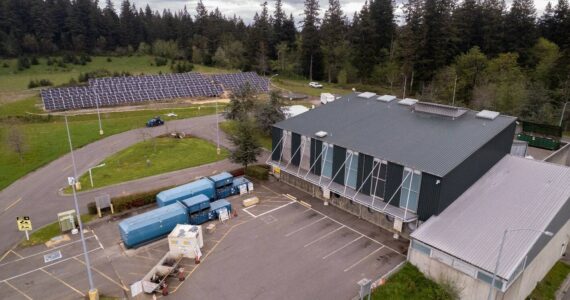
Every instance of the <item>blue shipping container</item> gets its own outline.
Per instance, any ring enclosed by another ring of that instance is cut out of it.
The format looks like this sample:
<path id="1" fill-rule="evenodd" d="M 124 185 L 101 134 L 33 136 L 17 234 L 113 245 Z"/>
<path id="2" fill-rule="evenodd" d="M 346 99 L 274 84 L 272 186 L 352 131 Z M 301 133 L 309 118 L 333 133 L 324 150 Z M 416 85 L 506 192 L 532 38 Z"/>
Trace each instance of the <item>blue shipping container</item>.
<path id="1" fill-rule="evenodd" d="M 222 199 L 230 197 L 232 194 L 233 196 L 233 190 L 234 190 L 233 186 L 227 186 L 225 187 L 224 187 L 216 189 L 216 199 Z"/>
<path id="2" fill-rule="evenodd" d="M 172 231 L 177 224 L 188 224 L 189 219 L 186 207 L 179 203 L 175 203 L 175 204 L 146 212 L 142 214 L 131 217 L 119 223 L 119 229 L 121 237 L 126 247 L 130 248 L 166 235 Z"/>
<path id="3" fill-rule="evenodd" d="M 235 178 L 232 184 L 232 190 L 231 194 L 234 195 L 238 195 L 240 192 L 240 187 L 245 185 L 247 191 L 247 187 L 249 183 L 252 183 L 249 180 L 243 177 L 237 177 L 239 178 Z"/>
<path id="4" fill-rule="evenodd" d="M 216 218 L 218 218 L 218 212 L 223 209 L 226 208 L 229 214 L 231 211 L 231 204 L 225 199 L 222 199 L 215 201 L 210 204 L 209 217 L 210 221 Z"/>
<path id="5" fill-rule="evenodd" d="M 188 199 L 182 200 L 182 204 L 184 204 L 187 208 L 188 213 L 190 214 L 204 210 L 209 208 L 210 206 L 210 199 L 206 196 L 202 194 L 195 196 Z"/>
<path id="6" fill-rule="evenodd" d="M 201 211 L 203 212 L 198 212 L 191 215 L 190 214 L 189 220 L 190 224 L 195 225 L 199 225 L 204 223 L 210 220 L 209 215 L 210 215 L 209 211 Z"/>
<path id="7" fill-rule="evenodd" d="M 185 199 L 201 194 L 203 194 L 209 198 L 213 199 L 215 195 L 214 183 L 207 178 L 203 178 L 193 182 L 183 185 L 167 190 L 161 192 L 156 196 L 157 204 L 160 207 L 166 206 Z"/>
<path id="8" fill-rule="evenodd" d="M 227 172 L 223 172 L 209 177 L 214 183 L 216 188 L 225 187 L 223 186 L 231 185 L 233 180 L 233 176 L 229 173 Z"/>

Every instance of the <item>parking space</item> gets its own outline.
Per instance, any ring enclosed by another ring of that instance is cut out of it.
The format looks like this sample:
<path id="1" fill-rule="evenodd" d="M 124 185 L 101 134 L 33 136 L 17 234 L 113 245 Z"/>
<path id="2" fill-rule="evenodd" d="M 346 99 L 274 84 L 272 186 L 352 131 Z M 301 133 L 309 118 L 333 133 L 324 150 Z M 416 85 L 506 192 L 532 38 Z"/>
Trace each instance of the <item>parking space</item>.
<path id="1" fill-rule="evenodd" d="M 209 298 L 232 299 L 252 299 L 256 298 L 285 299 L 350 299 L 358 293 L 357 281 L 365 277 L 375 279 L 391 270 L 405 260 L 405 242 L 392 240 L 391 234 L 345 213 L 338 214 L 337 209 L 329 207 L 322 209 L 315 209 L 318 204 L 304 194 L 278 183 L 263 185 L 258 185 L 254 195 L 260 198 L 261 202 L 255 206 L 241 209 L 242 214 L 246 219 L 234 226 L 189 277 L 171 297 L 178 299 L 204 299 Z M 342 216 L 341 222 L 334 216 Z"/>

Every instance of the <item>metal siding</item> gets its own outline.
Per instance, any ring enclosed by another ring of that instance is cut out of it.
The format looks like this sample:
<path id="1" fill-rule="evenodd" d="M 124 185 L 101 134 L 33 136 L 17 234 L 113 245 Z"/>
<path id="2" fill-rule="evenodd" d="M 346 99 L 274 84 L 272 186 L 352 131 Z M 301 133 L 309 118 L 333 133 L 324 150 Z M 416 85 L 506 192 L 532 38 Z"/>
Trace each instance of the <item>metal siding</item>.
<path id="1" fill-rule="evenodd" d="M 486 173 L 491 168 L 506 155 L 510 153 L 515 129 L 515 124 L 513 123 L 471 155 L 454 169 L 443 177 L 440 197 L 438 207 L 436 214 L 440 213 L 454 201 L 474 183 Z"/>
<path id="2" fill-rule="evenodd" d="M 291 152 L 292 157 L 291 162 L 291 164 L 297 166 L 299 165 L 301 156 L 301 152 L 302 150 L 300 149 L 301 145 L 301 135 L 298 134 L 294 132 L 292 133 Z"/>
<path id="3" fill-rule="evenodd" d="M 417 209 L 418 218 L 422 221 L 426 220 L 433 215 L 438 214 L 438 205 L 440 197 L 441 178 L 427 173 L 422 173 L 422 177 L 419 197 L 418 210 Z M 436 184 L 438 180 L 440 180 L 440 184 Z"/>
<path id="4" fill-rule="evenodd" d="M 392 198 L 391 204 L 397 207 L 399 206 L 400 191 L 399 187 L 402 182 L 403 170 L 403 166 L 394 163 L 388 162 L 387 167 L 386 183 L 385 192 L 384 202 L 388 202 Z"/>
<path id="5" fill-rule="evenodd" d="M 346 165 L 344 163 L 346 159 L 346 149 L 342 147 L 335 145 L 334 144 L 333 153 L 332 176 L 335 177 L 333 181 L 344 186 L 345 169 Z"/>
<path id="6" fill-rule="evenodd" d="M 324 153 L 322 154 L 321 155 L 322 147 L 322 141 L 314 139 L 311 139 L 311 151 L 310 155 L 312 170 L 311 168 L 311 173 L 315 174 L 316 175 L 320 175 L 321 173 L 321 165 Z M 318 156 L 318 161 L 317 159 Z M 317 160 L 316 162 L 314 161 Z"/>
<path id="7" fill-rule="evenodd" d="M 282 148 L 282 144 L 281 137 L 282 139 L 283 130 L 279 128 L 275 127 L 272 127 L 271 131 L 272 139 L 272 160 L 277 161 L 278 161 L 281 155 Z"/>

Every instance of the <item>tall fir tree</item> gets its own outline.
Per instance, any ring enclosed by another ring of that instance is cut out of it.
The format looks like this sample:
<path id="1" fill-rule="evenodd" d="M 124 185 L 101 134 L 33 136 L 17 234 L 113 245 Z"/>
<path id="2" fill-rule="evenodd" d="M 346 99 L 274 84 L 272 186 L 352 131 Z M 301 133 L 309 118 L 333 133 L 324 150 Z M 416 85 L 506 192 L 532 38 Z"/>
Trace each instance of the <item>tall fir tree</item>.
<path id="1" fill-rule="evenodd" d="M 321 29 L 322 41 L 322 48 L 325 64 L 326 75 L 329 83 L 336 79 L 336 77 L 346 58 L 348 50 L 348 46 L 346 42 L 346 35 L 347 31 L 346 24 L 346 19 L 342 10 L 339 0 L 329 0 L 329 6 L 324 16 Z"/>
<path id="2" fill-rule="evenodd" d="M 301 23 L 302 27 L 301 34 L 301 66 L 303 74 L 311 80 L 318 80 L 322 78 L 323 73 L 323 69 L 321 45 L 321 41 L 319 29 L 320 24 L 318 0 L 305 0 L 304 5 L 303 21 Z"/>
<path id="3" fill-rule="evenodd" d="M 529 61 L 529 49 L 537 42 L 537 33 L 535 19 L 536 12 L 534 6 L 533 0 L 513 0 L 509 13 L 505 17 L 505 32 L 504 43 L 508 52 L 515 52 L 519 54 L 519 61 L 526 65 Z"/>

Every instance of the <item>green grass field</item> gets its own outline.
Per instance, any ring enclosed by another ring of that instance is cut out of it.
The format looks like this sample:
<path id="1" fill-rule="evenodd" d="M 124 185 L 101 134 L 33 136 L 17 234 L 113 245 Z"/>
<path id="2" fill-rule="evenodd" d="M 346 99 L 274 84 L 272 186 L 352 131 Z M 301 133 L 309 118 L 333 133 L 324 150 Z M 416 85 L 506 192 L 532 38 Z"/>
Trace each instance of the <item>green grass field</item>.
<path id="1" fill-rule="evenodd" d="M 387 299 L 396 300 L 441 300 L 454 299 L 454 296 L 442 286 L 427 278 L 414 266 L 407 262 L 400 270 L 387 280 L 385 284 L 374 290 L 371 298 L 375 300 Z"/>
<path id="2" fill-rule="evenodd" d="M 34 231 L 30 235 L 30 240 L 23 240 L 20 244 L 21 247 L 27 247 L 44 243 L 48 241 L 52 238 L 62 234 L 60 230 L 59 223 L 55 222 L 44 226 Z M 81 216 L 81 220 L 84 225 L 88 223 L 96 217 L 95 215 L 85 214 Z"/>
<path id="3" fill-rule="evenodd" d="M 264 148 L 268 150 L 272 149 L 272 144 L 271 137 L 262 133 L 263 132 L 257 131 L 256 130 L 255 135 L 256 137 L 262 146 Z M 225 121 L 221 123 L 220 124 L 220 129 L 223 131 L 227 134 L 232 134 L 236 129 L 236 125 L 235 121 L 234 121 L 228 120 L 230 121 Z"/>
<path id="4" fill-rule="evenodd" d="M 0 157 L 0 189 L 4 188 L 22 176 L 56 159 L 69 151 L 65 127 L 63 118 L 58 116 L 44 117 L 36 117 L 32 119 L 21 119 L 26 115 L 26 111 L 35 111 L 34 104 L 38 98 L 19 101 L 0 106 Z M 95 141 L 101 138 L 129 130 L 144 127 L 147 120 L 157 115 L 163 115 L 169 112 L 173 111 L 178 115 L 177 119 L 188 118 L 215 113 L 215 107 L 195 105 L 178 109 L 157 109 L 127 112 L 105 113 L 101 115 L 105 135 L 100 137 L 97 116 L 96 114 L 73 116 L 69 117 L 71 134 L 74 148 L 78 148 Z M 20 160 L 18 154 L 12 149 L 7 141 L 9 134 L 14 128 L 19 131 L 24 138 L 24 151 L 23 160 Z M 173 118 L 162 116 L 167 122 Z"/>
<path id="5" fill-rule="evenodd" d="M 228 150 L 222 149 L 220 155 L 216 155 L 216 145 L 201 139 L 190 137 L 182 139 L 176 139 L 169 137 L 161 137 L 152 139 L 136 144 L 113 155 L 104 160 L 105 166 L 92 171 L 94 184 L 94 188 L 97 188 L 141 178 L 215 162 L 227 158 L 229 155 Z M 81 175 L 80 179 L 83 190 L 91 189 L 90 181 L 88 173 Z"/>
<path id="6" fill-rule="evenodd" d="M 554 266 L 547 274 L 537 285 L 533 292 L 529 295 L 528 299 L 539 300 L 555 299 L 555 292 L 559 289 L 563 282 L 570 272 L 570 265 L 559 260 Z"/>
<path id="7" fill-rule="evenodd" d="M 313 88 L 308 85 L 309 81 L 305 80 L 287 79 L 277 77 L 272 79 L 272 84 L 280 88 L 297 93 L 305 94 L 310 96 L 314 96 L 318 97 L 321 93 L 346 94 L 350 92 L 350 89 L 345 89 L 337 87 L 335 84 L 322 83 L 324 88 L 320 89 Z"/>

